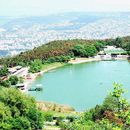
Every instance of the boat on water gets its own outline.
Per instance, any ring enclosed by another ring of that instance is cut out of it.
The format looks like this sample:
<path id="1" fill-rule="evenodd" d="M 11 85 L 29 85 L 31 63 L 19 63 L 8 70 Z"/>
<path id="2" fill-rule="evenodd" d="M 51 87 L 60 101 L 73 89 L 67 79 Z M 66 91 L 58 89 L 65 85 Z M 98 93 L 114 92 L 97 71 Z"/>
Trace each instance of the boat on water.
<path id="1" fill-rule="evenodd" d="M 42 91 L 44 89 L 42 88 L 32 88 L 28 89 L 28 91 Z"/>
<path id="2" fill-rule="evenodd" d="M 38 84 L 37 83 L 36 88 L 31 88 L 27 90 L 29 91 L 42 91 L 43 90 L 42 85 L 43 84 Z"/>

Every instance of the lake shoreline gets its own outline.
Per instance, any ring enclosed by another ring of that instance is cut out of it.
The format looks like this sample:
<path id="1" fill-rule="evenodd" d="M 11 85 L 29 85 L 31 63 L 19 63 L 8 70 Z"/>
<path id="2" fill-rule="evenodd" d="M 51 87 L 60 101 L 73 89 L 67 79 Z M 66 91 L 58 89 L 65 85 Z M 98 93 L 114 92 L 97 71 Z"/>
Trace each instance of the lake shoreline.
<path id="1" fill-rule="evenodd" d="M 62 67 L 66 65 L 65 63 L 58 63 L 60 64 L 55 64 L 53 65 L 52 63 L 52 66 L 46 68 L 41 70 L 40 72 L 32 74 L 34 73 L 31 73 L 30 76 L 32 78 L 28 79 L 25 79 L 25 83 L 24 81 L 25 86 L 25 90 L 22 91 L 26 92 L 29 90 L 27 89 L 31 87 L 30 86 L 37 78 L 37 77 L 41 76 L 45 73 L 49 71 L 57 68 Z M 49 65 L 48 64 L 48 66 L 49 66 Z"/>
<path id="2" fill-rule="evenodd" d="M 68 63 L 73 65 L 74 64 L 78 64 L 90 62 L 99 61 L 103 61 L 99 58 L 75 58 L 77 59 L 73 59 L 68 62 Z"/>
<path id="3" fill-rule="evenodd" d="M 39 72 L 37 73 L 32 74 L 34 73 L 29 74 L 31 75 L 31 79 L 26 79 L 24 83 L 25 85 L 25 90 L 23 91 L 27 92 L 30 85 L 31 84 L 35 81 L 37 77 L 41 76 L 45 73 L 51 70 L 65 66 L 69 64 L 74 65 L 75 64 L 79 64 L 91 62 L 102 61 L 112 61 L 110 60 L 103 60 L 100 58 L 74 58 L 76 59 L 72 59 L 67 63 L 56 63 L 58 64 L 55 63 L 49 64 Z M 115 60 L 127 60 L 127 57 L 123 58 L 120 58 Z"/>
<path id="4" fill-rule="evenodd" d="M 25 90 L 22 91 L 26 92 L 29 90 L 27 89 L 31 87 L 30 86 L 37 78 L 37 77 L 41 76 L 45 73 L 54 69 L 62 67 L 66 65 L 70 64 L 74 65 L 72 64 L 79 64 L 84 63 L 97 61 L 101 61 L 101 59 L 90 58 L 76 58 L 74 61 L 74 59 L 72 59 L 67 63 L 60 63 L 57 65 L 54 64 L 54 66 L 52 62 L 52 64 L 48 64 L 48 65 L 45 69 L 43 68 L 40 72 L 36 73 L 32 74 L 34 73 L 30 73 L 30 75 L 31 79 L 25 79 L 25 83 L 24 81 L 25 86 Z M 51 65 L 50 67 L 48 66 Z M 77 61 L 76 59 L 78 59 Z"/>
<path id="5" fill-rule="evenodd" d="M 111 61 L 116 60 L 114 61 L 119 60 L 127 60 L 128 56 L 126 56 L 124 57 L 112 59 L 106 59 L 106 60 L 98 57 L 94 58 L 76 58 L 69 61 L 68 63 L 73 65 L 74 64 L 78 64 L 90 62 L 99 61 Z"/>
<path id="6" fill-rule="evenodd" d="M 27 85 L 27 89 L 31 87 L 31 84 L 35 81 L 37 77 L 41 76 L 45 73 L 49 71 L 57 68 L 62 67 L 69 64 L 71 65 L 85 63 L 89 62 L 93 62 L 104 61 L 104 60 L 92 58 L 75 58 L 77 59 L 73 59 L 69 62 L 65 64 L 63 63 L 61 63 L 57 65 L 54 64 L 53 66 L 53 64 L 49 67 L 43 69 L 41 72 L 33 74 L 34 76 L 33 80 L 30 80 L 32 81 L 28 84 Z M 116 59 L 119 60 L 128 60 L 125 58 L 121 59 Z M 43 102 L 38 100 L 37 100 L 37 102 Z M 51 104 L 51 100 L 50 102 L 47 102 Z M 45 102 L 47 101 L 42 101 Z"/>

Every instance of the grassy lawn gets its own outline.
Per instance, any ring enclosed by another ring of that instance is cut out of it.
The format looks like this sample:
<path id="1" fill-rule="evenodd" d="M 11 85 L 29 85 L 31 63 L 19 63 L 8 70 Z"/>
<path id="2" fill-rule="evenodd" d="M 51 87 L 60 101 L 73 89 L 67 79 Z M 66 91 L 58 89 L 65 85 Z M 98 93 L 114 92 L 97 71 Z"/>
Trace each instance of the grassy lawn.
<path id="1" fill-rule="evenodd" d="M 63 112 L 65 113 L 61 112 L 50 111 L 53 115 L 57 117 L 61 117 L 74 116 L 81 116 L 82 114 L 83 113 L 77 112 Z"/>
<path id="2" fill-rule="evenodd" d="M 121 54 L 122 53 L 126 53 L 126 51 L 122 50 L 108 50 L 110 51 L 106 51 L 104 52 L 108 54 L 115 53 Z"/>
<path id="3" fill-rule="evenodd" d="M 44 64 L 42 66 L 42 70 L 44 70 L 48 69 L 61 67 L 67 65 L 67 63 L 66 63 L 54 62 L 56 63 Z"/>

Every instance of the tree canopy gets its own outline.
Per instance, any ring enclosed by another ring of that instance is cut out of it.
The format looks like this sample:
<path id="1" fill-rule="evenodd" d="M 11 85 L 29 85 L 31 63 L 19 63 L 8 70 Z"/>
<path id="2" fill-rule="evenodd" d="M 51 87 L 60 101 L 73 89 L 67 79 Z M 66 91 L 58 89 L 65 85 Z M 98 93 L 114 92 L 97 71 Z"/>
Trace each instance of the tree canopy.
<path id="1" fill-rule="evenodd" d="M 34 99 L 20 92 L 19 90 L 10 88 L 2 88 L 0 92 L 0 129 L 3 130 L 23 130 L 28 129 L 26 130 L 31 130 L 36 129 L 34 130 L 41 129 L 42 129 L 43 125 L 43 115 L 41 111 L 37 109 L 36 103 Z"/>
<path id="2" fill-rule="evenodd" d="M 38 59 L 35 60 L 31 62 L 29 72 L 34 73 L 39 72 L 42 68 L 42 61 Z"/>
<path id="3" fill-rule="evenodd" d="M 60 124 L 61 128 L 69 130 L 83 130 L 81 129 L 90 130 L 129 130 L 130 128 L 130 105 L 127 100 L 123 97 L 123 95 L 125 91 L 122 86 L 121 84 L 115 83 L 114 84 L 113 91 L 110 93 L 108 95 L 105 99 L 102 105 L 97 105 L 93 108 L 84 112 L 82 116 L 81 116 L 77 119 L 70 123 L 66 123 L 62 122 Z"/>
<path id="4" fill-rule="evenodd" d="M 110 45 L 123 48 L 125 50 L 129 53 L 130 51 L 130 37 L 119 37 L 114 39 L 96 40 L 83 40 L 79 39 L 71 40 L 63 40 L 53 41 L 43 45 L 39 47 L 35 47 L 33 50 L 25 51 L 27 52 L 22 52 L 18 55 L 13 57 L 1 58 L 0 60 L 0 64 L 4 64 L 8 66 L 14 66 L 19 65 L 26 66 L 32 64 L 33 61 L 37 59 L 41 60 L 43 62 L 44 60 L 44 62 L 51 58 L 59 56 L 68 56 L 73 57 L 75 53 L 75 56 L 82 56 L 80 57 L 86 56 L 84 57 L 92 56 L 96 54 L 96 52 L 100 51 L 105 45 Z M 86 50 L 85 48 L 86 45 Z"/>
<path id="5" fill-rule="evenodd" d="M 8 69 L 6 65 L 0 68 L 0 77 L 5 76 L 7 76 L 8 72 L 9 74 Z"/>

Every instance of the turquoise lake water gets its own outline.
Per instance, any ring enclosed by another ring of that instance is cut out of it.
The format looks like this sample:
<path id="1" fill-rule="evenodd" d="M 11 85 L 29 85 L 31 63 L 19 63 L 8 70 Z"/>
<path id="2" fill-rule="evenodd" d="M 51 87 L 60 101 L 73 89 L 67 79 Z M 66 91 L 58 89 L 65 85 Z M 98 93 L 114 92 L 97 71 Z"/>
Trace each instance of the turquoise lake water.
<path id="1" fill-rule="evenodd" d="M 39 92 L 29 92 L 30 95 L 34 96 L 37 100 L 41 101 L 45 101 L 54 102 L 60 104 L 67 104 L 73 107 L 78 111 L 82 111 L 93 107 L 98 104 L 101 104 L 108 93 L 112 90 L 113 86 L 113 82 L 116 82 L 121 83 L 125 86 L 123 87 L 128 90 L 128 92 L 125 96 L 130 99 L 130 62 L 126 61 L 101 61 L 99 62 L 93 62 L 74 65 L 69 65 L 49 71 L 42 76 L 37 78 L 37 80 L 32 83 L 31 87 L 35 87 L 38 84 L 42 84 L 43 88 L 43 91 Z"/>

